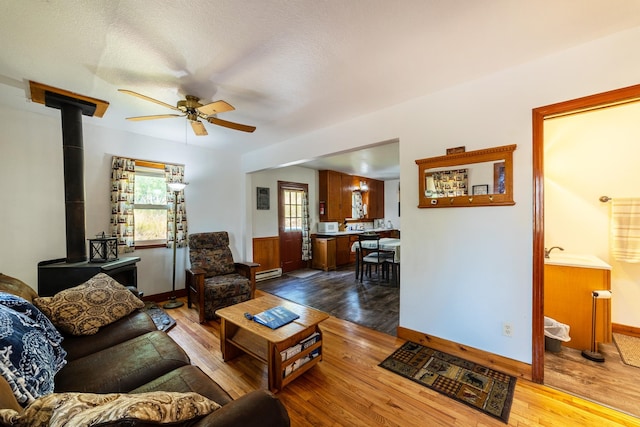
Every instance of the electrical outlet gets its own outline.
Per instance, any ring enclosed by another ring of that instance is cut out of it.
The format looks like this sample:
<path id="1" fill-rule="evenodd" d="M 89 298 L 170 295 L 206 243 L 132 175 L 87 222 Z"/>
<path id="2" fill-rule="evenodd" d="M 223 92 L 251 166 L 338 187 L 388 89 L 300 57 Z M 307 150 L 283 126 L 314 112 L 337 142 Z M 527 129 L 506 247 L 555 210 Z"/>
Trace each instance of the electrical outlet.
<path id="1" fill-rule="evenodd" d="M 503 335 L 508 337 L 512 337 L 513 332 L 513 328 L 511 323 L 509 322 L 503 322 L 502 327 L 502 333 Z"/>

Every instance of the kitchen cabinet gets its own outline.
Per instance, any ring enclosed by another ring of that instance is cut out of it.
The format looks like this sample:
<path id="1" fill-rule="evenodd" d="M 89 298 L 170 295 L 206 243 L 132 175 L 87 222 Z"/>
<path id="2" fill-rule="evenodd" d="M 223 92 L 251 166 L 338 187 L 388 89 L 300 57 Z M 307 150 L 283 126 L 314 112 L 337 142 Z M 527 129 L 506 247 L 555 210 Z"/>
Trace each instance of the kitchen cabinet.
<path id="1" fill-rule="evenodd" d="M 325 271 L 335 270 L 336 266 L 336 238 L 323 238 L 317 237 L 312 239 L 312 268 L 317 269 L 321 269 Z"/>
<path id="2" fill-rule="evenodd" d="M 337 221 L 341 223 L 347 218 L 351 217 L 351 179 L 350 175 L 345 175 L 340 172 L 325 170 L 319 171 L 319 201 L 324 204 L 324 213 L 319 213 L 320 221 Z"/>
<path id="3" fill-rule="evenodd" d="M 373 219 L 384 218 L 385 195 L 384 192 L 384 181 L 374 180 L 369 179 L 368 181 L 369 190 L 367 194 L 368 212 L 366 218 Z"/>
<path id="4" fill-rule="evenodd" d="M 352 194 L 354 189 L 359 187 L 361 181 L 366 181 L 369 188 L 369 190 L 363 193 L 363 201 L 367 206 L 367 214 L 364 219 L 369 220 L 380 218 L 384 218 L 384 182 L 363 177 L 344 174 L 336 171 L 326 170 L 321 170 L 318 175 L 319 179 L 319 200 L 321 205 L 324 209 L 319 214 L 320 221 L 337 221 L 342 224 L 346 218 L 352 218 Z"/>
<path id="5" fill-rule="evenodd" d="M 338 266 L 345 265 L 350 263 L 351 254 L 350 237 L 348 234 L 343 236 L 338 236 L 336 240 L 336 265 Z"/>

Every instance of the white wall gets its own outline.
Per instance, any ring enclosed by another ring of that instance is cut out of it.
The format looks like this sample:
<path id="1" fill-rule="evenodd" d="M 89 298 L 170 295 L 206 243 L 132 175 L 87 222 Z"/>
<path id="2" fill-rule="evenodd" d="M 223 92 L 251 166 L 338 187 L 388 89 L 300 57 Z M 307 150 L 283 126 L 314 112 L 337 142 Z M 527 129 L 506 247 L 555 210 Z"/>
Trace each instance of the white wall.
<path id="1" fill-rule="evenodd" d="M 308 185 L 311 231 L 315 232 L 318 219 L 318 174 L 315 170 L 302 167 L 293 166 L 289 167 L 268 170 L 254 173 L 250 175 L 252 184 L 251 197 L 251 209 L 253 218 L 252 237 L 265 237 L 278 236 L 278 181 L 294 182 Z M 256 203 L 256 187 L 265 187 L 270 188 L 270 210 L 257 210 Z"/>
<path id="2" fill-rule="evenodd" d="M 640 170 L 638 166 L 640 131 L 640 103 L 636 103 L 545 121 L 545 247 L 562 246 L 566 252 L 594 254 L 612 266 L 612 322 L 628 326 L 640 327 L 640 263 L 628 263 L 616 261 L 609 253 L 609 223 L 611 203 L 599 202 L 599 196 L 618 197 L 640 197 Z"/>
<path id="3" fill-rule="evenodd" d="M 385 201 L 384 216 L 386 225 L 388 221 L 391 221 L 394 229 L 401 229 L 400 214 L 399 216 L 398 207 L 400 192 L 399 193 L 400 183 L 400 179 L 396 180 L 390 180 L 384 181 Z"/>
<path id="4" fill-rule="evenodd" d="M 0 247 L 0 272 L 19 278 L 37 289 L 37 265 L 39 261 L 66 257 L 65 222 L 61 123 L 59 117 L 14 110 L 0 103 L 0 180 L 11 183 L 12 187 L 3 203 L 1 222 L 3 226 L 3 243 Z M 85 172 L 86 238 L 102 231 L 107 231 L 110 217 L 110 167 L 112 154 L 142 159 L 185 164 L 185 180 L 191 184 L 185 190 L 189 232 L 227 230 L 230 234 L 232 250 L 236 257 L 243 253 L 244 175 L 240 171 L 240 159 L 229 155 L 180 143 L 155 139 L 96 126 L 96 118 L 83 118 Z M 127 255 L 139 256 L 142 260 L 138 264 L 138 286 L 147 295 L 171 291 L 172 253 L 169 248 L 139 250 Z M 178 249 L 176 289 L 184 288 L 184 267 L 187 254 L 185 249 Z"/>
<path id="5" fill-rule="evenodd" d="M 640 78 L 640 58 L 628 53 L 634 51 L 640 41 L 640 29 L 634 29 L 465 84 L 361 117 L 243 156 L 243 169 L 249 172 L 305 158 L 320 156 L 395 138 L 400 140 L 402 227 L 402 277 L 400 303 L 400 325 L 527 363 L 532 360 L 532 208 L 532 109 L 557 102 L 636 84 Z M 514 189 L 516 206 L 443 209 L 418 209 L 417 159 L 445 154 L 446 147 L 466 146 L 467 151 L 514 143 L 519 146 L 514 154 Z M 510 338 L 502 336 L 502 324 L 505 320 L 512 323 L 514 333 Z"/>

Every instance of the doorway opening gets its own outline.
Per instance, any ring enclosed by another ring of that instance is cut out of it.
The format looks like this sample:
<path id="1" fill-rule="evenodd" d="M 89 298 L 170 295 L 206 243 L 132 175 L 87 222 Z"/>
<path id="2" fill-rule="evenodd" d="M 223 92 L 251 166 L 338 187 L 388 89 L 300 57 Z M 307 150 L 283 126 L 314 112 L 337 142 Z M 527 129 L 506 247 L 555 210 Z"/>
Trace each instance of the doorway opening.
<path id="1" fill-rule="evenodd" d="M 544 120 L 548 119 L 615 106 L 640 100 L 640 85 L 625 88 L 538 108 L 533 110 L 533 167 L 534 189 L 534 226 L 533 249 L 533 305 L 532 346 L 533 350 L 532 365 L 532 377 L 535 382 L 544 383 L 544 373 L 544 299 Z"/>

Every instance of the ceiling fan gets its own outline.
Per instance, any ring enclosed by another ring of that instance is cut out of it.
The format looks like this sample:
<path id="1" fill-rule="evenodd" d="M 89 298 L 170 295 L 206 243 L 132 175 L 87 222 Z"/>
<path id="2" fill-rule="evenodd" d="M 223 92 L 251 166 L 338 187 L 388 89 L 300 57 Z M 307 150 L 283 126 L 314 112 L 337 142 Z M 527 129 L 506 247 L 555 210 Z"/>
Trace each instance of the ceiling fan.
<path id="1" fill-rule="evenodd" d="M 199 98 L 191 95 L 186 95 L 185 99 L 179 101 L 175 107 L 169 104 L 141 94 L 125 89 L 118 89 L 119 91 L 163 106 L 180 112 L 183 114 L 167 114 L 132 117 L 128 117 L 127 120 L 136 121 L 157 119 L 179 117 L 186 117 L 189 121 L 195 134 L 199 136 L 203 136 L 208 135 L 207 131 L 200 119 L 204 120 L 210 123 L 236 130 L 247 132 L 251 132 L 255 131 L 256 127 L 232 122 L 220 119 L 215 116 L 216 114 L 234 110 L 235 108 L 225 101 L 221 100 L 205 104 L 199 103 Z"/>

